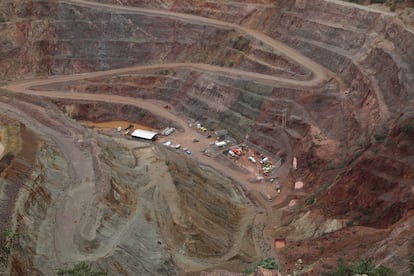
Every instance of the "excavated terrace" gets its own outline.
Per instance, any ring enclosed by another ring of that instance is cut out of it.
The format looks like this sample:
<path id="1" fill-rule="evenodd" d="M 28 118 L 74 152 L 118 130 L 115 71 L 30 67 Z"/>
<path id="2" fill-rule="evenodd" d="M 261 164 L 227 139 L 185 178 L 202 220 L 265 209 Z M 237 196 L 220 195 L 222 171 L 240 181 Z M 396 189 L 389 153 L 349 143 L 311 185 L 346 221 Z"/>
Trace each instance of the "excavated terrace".
<path id="1" fill-rule="evenodd" d="M 192 275 L 204 270 L 222 269 L 241 271 L 259 257 L 274 256 L 285 273 L 292 273 L 299 258 L 305 263 L 305 269 L 297 272 L 320 273 L 337 263 L 338 257 L 350 262 L 357 256 L 364 256 L 403 272 L 408 268 L 408 253 L 413 250 L 412 219 L 414 166 L 414 113 L 413 107 L 414 63 L 414 33 L 393 14 L 347 3 L 328 0 L 262 2 L 236 1 L 99 1 L 66 0 L 62 1 L 5 2 L 0 5 L 0 12 L 9 16 L 0 26 L 0 74 L 3 85 L 0 109 L 9 119 L 1 119 L 1 219 L 19 235 L 19 245 L 9 260 L 8 270 L 11 274 L 23 275 L 27 272 L 50 275 L 58 268 L 85 260 L 112 275 Z M 257 192 L 259 188 L 248 182 L 244 175 L 197 152 L 191 158 L 158 145 L 149 145 L 101 135 L 80 125 L 76 120 L 106 121 L 125 120 L 161 129 L 166 126 L 176 126 L 183 141 L 190 142 L 197 134 L 187 124 L 197 121 L 211 129 L 226 128 L 237 141 L 250 143 L 281 159 L 282 165 L 276 176 L 283 193 L 269 204 Z M 287 112 L 287 129 L 281 125 L 282 110 Z M 297 180 L 306 183 L 302 191 L 293 190 Z M 273 248 L 275 240 L 283 242 L 284 248 Z M 298 159 L 298 170 L 292 170 L 293 157 Z M 12 79 L 23 77 L 29 80 L 16 82 Z M 33 75 L 54 76 L 40 79 Z"/>

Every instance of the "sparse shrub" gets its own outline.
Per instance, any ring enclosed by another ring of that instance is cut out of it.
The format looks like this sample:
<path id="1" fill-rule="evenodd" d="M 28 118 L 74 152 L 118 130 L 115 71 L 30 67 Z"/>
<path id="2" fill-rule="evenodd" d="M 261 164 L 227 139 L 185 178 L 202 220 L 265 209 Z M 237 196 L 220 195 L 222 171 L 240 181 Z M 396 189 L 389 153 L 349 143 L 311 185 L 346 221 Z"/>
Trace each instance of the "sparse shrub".
<path id="1" fill-rule="evenodd" d="M 57 274 L 59 276 L 99 276 L 106 275 L 108 274 L 104 272 L 94 271 L 93 272 L 89 265 L 85 262 L 81 262 L 77 264 L 72 268 L 64 269 L 58 269 Z"/>
<path id="2" fill-rule="evenodd" d="M 3 23 L 7 21 L 1 16 L 0 17 L 0 23 Z"/>
<path id="3" fill-rule="evenodd" d="M 318 169 L 318 165 L 316 163 L 312 163 L 310 166 L 312 170 L 317 170 Z"/>
<path id="4" fill-rule="evenodd" d="M 306 199 L 305 203 L 308 205 L 312 205 L 315 201 L 315 195 L 314 195 L 310 196 L 310 197 Z"/>
<path id="5" fill-rule="evenodd" d="M 238 36 L 237 38 L 233 40 L 233 39 L 231 40 L 232 46 L 233 48 L 243 52 L 245 52 L 250 49 L 250 40 L 242 36 Z"/>
<path id="6" fill-rule="evenodd" d="M 379 143 L 384 141 L 386 139 L 387 135 L 383 134 L 375 134 L 374 137 L 376 141 L 377 142 Z"/>
<path id="7" fill-rule="evenodd" d="M 168 75 L 169 74 L 169 70 L 165 69 L 163 69 L 159 71 L 159 74 L 162 75 Z"/>
<path id="8" fill-rule="evenodd" d="M 250 233 L 252 233 L 254 228 L 253 224 L 249 224 L 247 228 L 247 231 Z"/>
<path id="9" fill-rule="evenodd" d="M 382 265 L 375 269 L 375 265 L 368 259 L 360 259 L 347 266 L 341 263 L 333 270 L 328 273 L 328 275 L 335 276 L 349 276 L 357 274 L 365 274 L 375 276 L 393 276 L 397 274 L 389 268 Z"/>
<path id="10" fill-rule="evenodd" d="M 352 275 L 352 272 L 349 267 L 348 267 L 343 264 L 339 264 L 334 270 L 331 271 L 326 275 L 331 276 L 345 276 Z"/>
<path id="11" fill-rule="evenodd" d="M 371 274 L 374 275 L 375 266 L 370 260 L 366 259 L 361 259 L 356 261 L 350 265 L 351 271 L 355 274 L 363 274 L 363 273 L 371 275 Z"/>
<path id="12" fill-rule="evenodd" d="M 389 268 L 382 265 L 380 266 L 379 267 L 375 269 L 376 273 L 375 275 L 382 276 L 392 276 L 396 275 L 396 272 Z"/>
<path id="13" fill-rule="evenodd" d="M 140 120 L 146 115 L 146 111 L 142 110 L 141 110 L 138 115 L 139 120 Z"/>
<path id="14" fill-rule="evenodd" d="M 256 271 L 257 267 L 259 267 L 259 266 L 265 269 L 274 270 L 278 270 L 279 268 L 279 266 L 277 264 L 275 259 L 274 258 L 270 258 L 268 257 L 257 262 L 250 267 L 244 270 L 243 273 L 247 275 L 248 275 Z"/>
<path id="15" fill-rule="evenodd" d="M 410 275 L 414 275 L 414 256 L 413 254 L 410 258 L 409 271 Z"/>
<path id="16" fill-rule="evenodd" d="M 329 170 L 334 170 L 335 168 L 335 164 L 331 163 L 330 163 L 326 165 L 326 168 Z"/>
<path id="17" fill-rule="evenodd" d="M 6 266 L 8 261 L 8 258 L 10 254 L 12 249 L 16 246 L 17 234 L 10 230 L 5 230 L 0 237 L 0 265 Z"/>
<path id="18" fill-rule="evenodd" d="M 413 132 L 414 128 L 412 124 L 404 124 L 406 125 L 402 125 L 400 128 L 401 131 L 407 134 L 411 134 Z"/>
<path id="19" fill-rule="evenodd" d="M 280 268 L 278 266 L 275 259 L 273 258 L 267 258 L 263 260 L 259 264 L 258 266 L 260 266 L 266 269 L 276 270 Z"/>
<path id="20" fill-rule="evenodd" d="M 329 170 L 340 169 L 344 167 L 344 165 L 342 164 L 338 164 L 330 163 L 326 165 L 326 168 Z"/>

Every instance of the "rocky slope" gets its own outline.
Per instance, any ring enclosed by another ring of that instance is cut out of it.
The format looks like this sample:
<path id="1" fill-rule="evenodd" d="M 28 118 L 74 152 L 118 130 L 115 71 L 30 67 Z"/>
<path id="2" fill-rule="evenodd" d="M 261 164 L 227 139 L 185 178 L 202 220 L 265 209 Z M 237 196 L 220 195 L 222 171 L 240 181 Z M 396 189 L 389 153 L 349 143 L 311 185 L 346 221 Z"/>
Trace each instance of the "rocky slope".
<path id="1" fill-rule="evenodd" d="M 2 221 L 9 221 L 8 229 L 13 229 L 18 236 L 18 243 L 9 260 L 10 275 L 25 275 L 28 270 L 31 275 L 51 275 L 58 269 L 86 259 L 94 263 L 94 267 L 113 275 L 130 275 L 138 273 L 149 275 L 175 275 L 215 267 L 226 267 L 230 262 L 233 267 L 242 267 L 256 258 L 256 253 L 247 229 L 254 219 L 254 208 L 230 180 L 206 167 L 200 168 L 194 161 L 172 151 L 138 142 L 115 141 L 78 126 L 49 105 L 48 111 L 34 103 L 18 103 L 8 100 L 8 104 L 0 103 L 2 111 L 12 117 L 17 115 L 24 124 L 36 127 L 24 133 L 24 126 L 9 119 L 3 120 L 8 137 L 13 136 L 17 142 L 20 136 L 24 138 L 22 144 L 30 148 L 22 147 L 2 174 L 2 212 Z M 8 152 L 16 149 L 7 141 L 5 133 L 2 138 Z M 35 116 L 29 117 L 11 106 L 19 106 Z M 65 128 L 54 128 L 55 124 L 64 124 Z M 13 218 L 8 217 L 14 208 Z M 11 189 L 17 193 L 10 194 Z"/>
<path id="2" fill-rule="evenodd" d="M 283 186 L 290 190 L 297 179 L 306 183 L 303 193 L 276 203 L 268 217 L 266 233 L 272 239 L 283 240 L 286 246 L 271 252 L 279 261 L 284 272 L 294 272 L 297 259 L 303 260 L 306 268 L 299 272 L 318 273 L 336 265 L 339 258 L 350 262 L 358 256 L 369 257 L 402 273 L 407 270 L 409 256 L 413 249 L 412 221 L 414 164 L 413 134 L 414 34 L 394 14 L 352 4 L 326 0 L 262 2 L 232 1 L 105 1 L 109 3 L 167 10 L 213 18 L 255 29 L 282 41 L 332 71 L 332 79 L 317 87 L 289 86 L 235 78 L 227 75 L 183 68 L 150 70 L 43 86 L 35 89 L 98 94 L 110 94 L 165 101 L 182 115 L 199 121 L 210 128 L 226 128 L 238 142 L 246 139 L 290 163 L 294 155 L 298 158 L 299 168 L 283 180 Z M 54 217 L 59 211 L 77 221 L 62 234 L 58 248 L 69 247 L 68 253 L 59 253 L 52 263 L 58 265 L 72 264 L 84 258 L 112 274 L 132 274 L 136 271 L 163 274 L 190 273 L 206 269 L 231 267 L 238 271 L 257 257 L 247 230 L 253 219 L 252 208 L 228 179 L 162 148 L 146 148 L 132 151 L 80 128 L 74 121 L 67 119 L 51 104 L 45 109 L 53 119 L 38 118 L 43 124 L 70 125 L 69 131 L 58 127 L 59 135 L 50 130 L 37 132 L 39 143 L 27 140 L 36 129 L 27 129 L 20 124 L 4 120 L 0 141 L 5 149 L 1 160 L 4 206 L 17 201 L 15 218 L 11 218 L 9 210 L 1 213 L 1 218 L 10 221 L 21 236 L 21 246 L 11 260 L 11 271 L 16 274 L 28 269 L 40 274 L 54 271 L 46 256 L 51 244 L 46 234 L 54 229 Z M 0 72 L 2 80 L 34 74 L 69 74 L 147 64 L 177 62 L 205 63 L 280 76 L 300 81 L 311 79 L 311 73 L 304 67 L 238 30 L 165 16 L 95 8 L 66 1 L 6 2 L 1 3 L 1 13 L 6 22 L 1 23 Z M 142 114 L 142 110 L 105 104 L 56 101 L 59 107 L 76 119 L 115 119 L 107 110 L 112 107 L 121 118 L 132 120 L 136 113 L 144 115 L 133 120 L 160 123 L 155 114 Z M 80 157 L 86 152 L 102 157 L 99 162 L 92 158 L 82 172 L 81 185 L 71 184 L 71 167 L 79 166 L 72 152 L 56 140 L 62 132 Z M 73 207 L 57 208 L 57 201 L 73 194 L 86 193 L 83 202 L 90 208 L 85 216 Z M 288 110 L 287 131 L 281 127 L 281 110 Z M 11 129 L 17 138 L 15 147 L 6 142 Z M 22 181 L 8 176 L 23 169 Z M 296 200 L 296 207 L 287 207 L 288 199 Z M 94 204 L 87 204 L 86 195 L 92 196 Z"/>
<path id="3" fill-rule="evenodd" d="M 51 73 L 52 59 L 54 48 L 54 29 L 50 22 L 50 18 L 56 11 L 56 1 L 9 1 L 7 0 L 0 3 L 0 63 L 0 76 L 3 81 L 8 79 L 19 78 L 23 76 L 38 75 L 47 75 Z"/>

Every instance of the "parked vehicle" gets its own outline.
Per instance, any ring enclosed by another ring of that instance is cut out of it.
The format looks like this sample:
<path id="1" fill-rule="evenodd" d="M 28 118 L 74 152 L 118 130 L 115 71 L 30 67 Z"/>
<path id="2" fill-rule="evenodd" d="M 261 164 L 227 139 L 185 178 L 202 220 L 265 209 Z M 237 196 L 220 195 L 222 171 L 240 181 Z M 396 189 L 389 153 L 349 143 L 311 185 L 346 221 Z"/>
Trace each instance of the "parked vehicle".
<path id="1" fill-rule="evenodd" d="M 249 156 L 248 159 L 250 162 L 255 163 L 256 163 L 256 159 L 252 156 Z"/>
<path id="2" fill-rule="evenodd" d="M 238 157 L 237 154 L 236 154 L 231 150 L 230 150 L 227 152 L 231 155 L 230 156 L 234 157 Z"/>
<path id="3" fill-rule="evenodd" d="M 268 163 L 269 159 L 270 158 L 266 157 L 264 158 L 259 162 L 263 165 L 266 165 Z"/>

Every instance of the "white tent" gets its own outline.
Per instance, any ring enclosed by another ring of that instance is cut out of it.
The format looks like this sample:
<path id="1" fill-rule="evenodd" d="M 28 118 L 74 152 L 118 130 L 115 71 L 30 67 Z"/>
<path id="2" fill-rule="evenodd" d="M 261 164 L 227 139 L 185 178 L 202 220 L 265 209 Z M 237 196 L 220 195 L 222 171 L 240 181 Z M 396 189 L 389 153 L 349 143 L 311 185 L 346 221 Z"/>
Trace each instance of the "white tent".
<path id="1" fill-rule="evenodd" d="M 156 137 L 157 133 L 155 132 L 139 129 L 137 129 L 133 131 L 131 135 L 132 137 L 144 139 L 148 140 L 152 140 Z"/>

